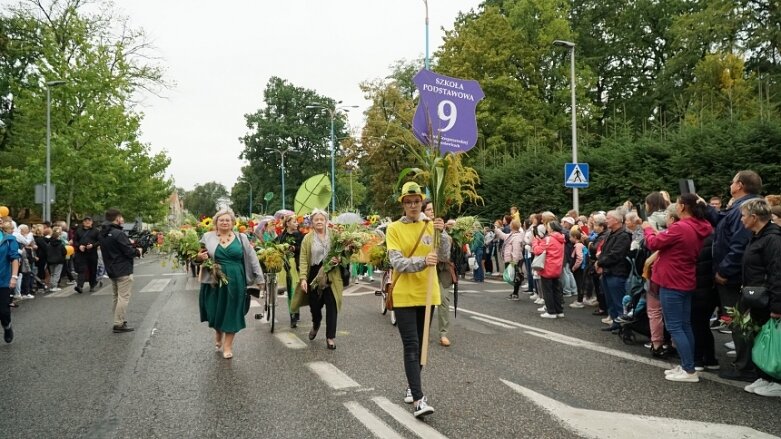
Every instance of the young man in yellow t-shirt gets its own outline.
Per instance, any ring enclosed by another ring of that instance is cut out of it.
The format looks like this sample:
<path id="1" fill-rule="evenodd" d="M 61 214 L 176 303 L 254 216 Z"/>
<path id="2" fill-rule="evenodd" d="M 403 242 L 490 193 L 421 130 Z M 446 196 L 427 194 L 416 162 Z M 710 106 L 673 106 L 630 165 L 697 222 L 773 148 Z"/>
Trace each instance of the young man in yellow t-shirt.
<path id="1" fill-rule="evenodd" d="M 442 234 L 444 229 L 444 221 L 440 218 L 431 221 L 421 212 L 423 197 L 422 188 L 416 182 L 406 182 L 403 187 L 399 200 L 403 206 L 405 214 L 401 219 L 390 224 L 387 230 L 386 239 L 390 262 L 394 271 L 393 279 L 397 279 L 393 292 L 394 310 L 404 349 L 404 362 L 408 386 L 404 400 L 408 403 L 413 403 L 413 413 L 417 418 L 433 413 L 435 409 L 428 404 L 422 390 L 420 357 L 423 344 L 423 332 L 428 291 L 429 285 L 433 284 L 431 305 L 440 305 L 439 283 L 436 279 L 436 265 L 438 261 L 447 261 L 449 257 L 449 240 L 439 238 L 439 248 L 434 248 L 435 234 Z M 434 282 L 430 283 L 429 276 L 434 276 Z"/>

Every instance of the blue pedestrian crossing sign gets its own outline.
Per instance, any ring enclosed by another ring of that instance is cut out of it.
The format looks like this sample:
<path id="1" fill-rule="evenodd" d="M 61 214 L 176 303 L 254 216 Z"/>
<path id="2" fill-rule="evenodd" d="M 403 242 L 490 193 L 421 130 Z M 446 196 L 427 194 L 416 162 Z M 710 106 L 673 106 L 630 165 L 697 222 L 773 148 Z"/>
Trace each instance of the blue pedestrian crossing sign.
<path id="1" fill-rule="evenodd" d="M 589 184 L 589 165 L 586 163 L 566 163 L 564 173 L 564 186 L 570 188 L 587 188 Z"/>

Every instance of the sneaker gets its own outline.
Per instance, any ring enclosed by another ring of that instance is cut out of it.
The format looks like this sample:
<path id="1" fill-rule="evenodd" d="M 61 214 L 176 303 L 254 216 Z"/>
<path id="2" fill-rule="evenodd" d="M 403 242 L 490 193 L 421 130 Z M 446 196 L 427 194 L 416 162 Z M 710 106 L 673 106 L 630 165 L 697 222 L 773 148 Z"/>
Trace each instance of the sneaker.
<path id="1" fill-rule="evenodd" d="M 130 332 L 134 331 L 134 328 L 128 326 L 126 321 L 122 325 L 118 326 L 113 326 L 113 332 L 116 333 L 123 333 Z"/>
<path id="2" fill-rule="evenodd" d="M 539 308 L 538 307 L 537 312 L 546 312 L 546 308 L 547 307 L 543 306 Z"/>
<path id="3" fill-rule="evenodd" d="M 69 281 L 65 284 L 70 285 L 75 285 L 76 283 L 76 281 Z"/>
<path id="4" fill-rule="evenodd" d="M 730 357 L 736 357 L 736 351 L 734 350 L 730 350 L 726 352 L 726 355 Z"/>
<path id="5" fill-rule="evenodd" d="M 26 294 L 28 295 L 23 295 L 22 298 L 27 299 L 33 299 L 36 297 L 31 294 Z"/>
<path id="6" fill-rule="evenodd" d="M 636 320 L 632 317 L 627 315 L 623 315 L 618 317 L 617 317 L 615 321 L 619 323 L 631 323 L 635 321 Z"/>
<path id="7" fill-rule="evenodd" d="M 520 300 L 520 298 L 519 296 L 515 294 L 511 294 L 506 298 L 507 300 L 516 301 Z"/>
<path id="8" fill-rule="evenodd" d="M 781 383 L 772 382 L 764 386 L 756 387 L 753 392 L 758 395 L 768 397 L 781 397 Z"/>
<path id="9" fill-rule="evenodd" d="M 666 380 L 677 382 L 690 382 L 694 383 L 699 382 L 699 376 L 698 372 L 688 373 L 684 370 L 679 371 L 681 372 L 676 373 L 666 374 L 665 377 Z"/>
<path id="10" fill-rule="evenodd" d="M 647 349 L 651 349 L 653 345 L 652 344 L 651 342 L 647 342 L 649 343 L 645 343 L 644 346 Z"/>
<path id="11" fill-rule="evenodd" d="M 724 346 L 729 350 L 735 350 L 735 342 L 733 341 L 729 341 L 731 342 L 724 343 Z"/>
<path id="12" fill-rule="evenodd" d="M 607 312 L 599 308 L 592 312 L 592 315 L 599 316 L 607 316 Z"/>
<path id="13" fill-rule="evenodd" d="M 679 372 L 683 371 L 683 370 L 680 365 L 678 365 L 671 369 L 665 370 L 664 373 L 665 375 L 681 373 Z"/>
<path id="14" fill-rule="evenodd" d="M 718 332 L 724 334 L 732 334 L 732 331 L 733 330 L 724 328 L 725 329 L 719 329 Z"/>
<path id="15" fill-rule="evenodd" d="M 558 315 L 554 314 L 550 314 L 546 312 L 545 312 L 540 315 L 541 318 L 550 319 L 556 319 Z"/>
<path id="16" fill-rule="evenodd" d="M 414 405 L 414 409 L 413 414 L 416 418 L 425 416 L 434 413 L 434 408 L 427 404 L 427 399 L 424 395 L 424 397 Z"/>
<path id="17" fill-rule="evenodd" d="M 761 378 L 760 378 L 753 382 L 754 383 L 749 384 L 744 387 L 744 390 L 749 393 L 757 393 L 755 392 L 757 388 L 766 386 L 770 384 L 771 384 L 771 382 Z"/>
<path id="18" fill-rule="evenodd" d="M 718 375 L 721 378 L 729 380 L 738 381 L 742 381 L 750 383 L 755 382 L 759 378 L 755 372 L 749 372 L 741 371 L 733 367 L 732 367 L 725 370 L 721 370 Z"/>
<path id="19" fill-rule="evenodd" d="M 613 321 L 609 316 L 602 319 L 601 318 L 601 322 L 608 325 L 612 325 L 613 323 Z"/>
<path id="20" fill-rule="evenodd" d="M 404 402 L 408 404 L 412 404 L 414 401 L 412 393 L 410 388 L 407 388 L 405 393 Z"/>
<path id="21" fill-rule="evenodd" d="M 81 287 L 76 286 L 75 288 L 74 286 L 74 289 L 77 293 L 82 294 L 83 291 Z"/>
<path id="22" fill-rule="evenodd" d="M 4 340 L 6 343 L 10 343 L 13 341 L 14 337 L 14 332 L 12 327 L 10 323 L 8 326 L 3 328 L 4 330 Z"/>
<path id="23" fill-rule="evenodd" d="M 572 302 L 569 306 L 572 308 L 581 309 L 585 307 L 585 306 L 583 302 L 575 301 L 576 302 Z"/>
<path id="24" fill-rule="evenodd" d="M 597 299 L 595 298 L 591 298 L 593 299 L 588 299 L 584 301 L 584 304 L 587 306 L 598 306 L 599 303 Z"/>
<path id="25" fill-rule="evenodd" d="M 565 317 L 564 313 L 557 313 L 556 316 L 558 318 L 563 318 Z"/>
<path id="26" fill-rule="evenodd" d="M 534 303 L 540 305 L 545 303 L 544 299 L 540 298 L 539 298 L 535 300 Z"/>
<path id="27" fill-rule="evenodd" d="M 50 288 L 49 291 L 52 292 L 56 292 L 61 291 L 61 288 L 57 287 L 53 287 L 55 288 Z"/>
<path id="28" fill-rule="evenodd" d="M 539 299 L 541 298 L 536 294 L 531 294 L 530 296 L 530 300 L 535 301 L 535 302 Z"/>

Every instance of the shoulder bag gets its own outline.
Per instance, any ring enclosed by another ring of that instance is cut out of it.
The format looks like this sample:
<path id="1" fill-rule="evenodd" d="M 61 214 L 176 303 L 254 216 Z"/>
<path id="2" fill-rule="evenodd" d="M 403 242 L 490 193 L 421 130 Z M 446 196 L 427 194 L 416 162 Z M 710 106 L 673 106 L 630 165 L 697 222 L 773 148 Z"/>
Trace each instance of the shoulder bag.
<path id="1" fill-rule="evenodd" d="M 385 299 L 386 307 L 389 311 L 393 309 L 393 290 L 399 278 L 402 273 L 399 273 L 394 271 L 393 275 L 393 279 L 391 283 L 385 286 L 386 290 L 386 295 Z M 404 256 L 408 258 L 413 256 L 420 243 L 423 235 L 427 229 L 427 224 L 425 224 L 414 246 L 409 255 Z"/>
<path id="2" fill-rule="evenodd" d="M 540 254 L 535 256 L 532 261 L 531 266 L 532 270 L 539 271 L 543 270 L 545 265 L 547 249 Z M 546 244 L 550 243 L 550 237 L 546 237 Z"/>

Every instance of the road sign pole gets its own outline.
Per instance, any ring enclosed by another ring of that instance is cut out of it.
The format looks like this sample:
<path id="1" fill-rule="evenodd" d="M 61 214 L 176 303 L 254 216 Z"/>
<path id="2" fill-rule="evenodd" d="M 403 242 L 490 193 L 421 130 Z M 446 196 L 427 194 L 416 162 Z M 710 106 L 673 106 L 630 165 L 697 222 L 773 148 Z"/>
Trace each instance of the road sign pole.
<path id="1" fill-rule="evenodd" d="M 572 128 L 572 151 L 573 163 L 578 163 L 577 154 L 577 137 L 576 114 L 576 95 L 575 72 L 575 47 L 570 47 L 571 63 L 571 106 Z M 579 192 L 578 188 L 573 188 L 573 209 L 579 214 Z"/>

